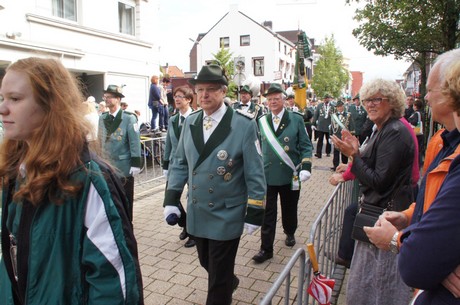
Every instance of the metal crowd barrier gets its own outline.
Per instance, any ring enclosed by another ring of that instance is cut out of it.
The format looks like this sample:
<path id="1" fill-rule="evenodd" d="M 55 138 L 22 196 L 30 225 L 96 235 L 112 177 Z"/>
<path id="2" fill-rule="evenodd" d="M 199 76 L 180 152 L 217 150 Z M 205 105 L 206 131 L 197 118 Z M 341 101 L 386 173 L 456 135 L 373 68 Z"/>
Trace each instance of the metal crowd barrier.
<path id="1" fill-rule="evenodd" d="M 312 226 L 308 243 L 313 243 L 317 257 L 321 274 L 330 278 L 337 278 L 341 276 L 336 273 L 342 268 L 341 278 L 343 275 L 343 267 L 338 267 L 333 260 L 338 250 L 339 239 L 342 229 L 343 217 L 345 209 L 353 202 L 357 201 L 359 188 L 357 182 L 353 181 L 348 181 L 338 185 L 321 211 Z M 286 287 L 284 297 L 284 304 L 289 304 L 290 298 L 290 290 L 289 286 L 291 270 L 299 260 L 300 265 L 299 276 L 299 282 L 295 298 L 297 304 L 319 304 L 305 291 L 312 280 L 312 267 L 309 259 L 306 259 L 305 249 L 302 248 L 297 250 L 262 300 L 259 305 L 269 305 L 284 281 Z M 341 291 L 336 291 L 337 295 Z M 333 304 L 337 301 L 333 299 Z"/>
<path id="2" fill-rule="evenodd" d="M 141 135 L 141 158 L 142 162 L 141 171 L 139 175 L 135 180 L 136 185 L 139 185 L 147 183 L 163 178 L 163 174 L 162 165 L 164 153 L 166 136 L 154 134 Z"/>

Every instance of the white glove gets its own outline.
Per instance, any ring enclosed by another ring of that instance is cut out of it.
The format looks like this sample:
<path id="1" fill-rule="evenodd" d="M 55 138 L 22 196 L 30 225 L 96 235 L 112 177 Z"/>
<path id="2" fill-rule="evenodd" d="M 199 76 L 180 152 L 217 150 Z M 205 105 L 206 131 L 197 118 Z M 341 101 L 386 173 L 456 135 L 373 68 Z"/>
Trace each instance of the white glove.
<path id="1" fill-rule="evenodd" d="M 244 223 L 244 229 L 245 229 L 247 234 L 250 235 L 251 235 L 257 230 L 261 227 L 259 226 L 247 223 Z"/>
<path id="2" fill-rule="evenodd" d="M 163 174 L 166 178 L 168 175 L 168 170 L 163 170 Z"/>
<path id="3" fill-rule="evenodd" d="M 181 214 L 180 210 L 175 206 L 168 205 L 164 207 L 164 211 L 163 212 L 165 221 L 171 214 L 176 214 L 179 219 L 181 215 Z"/>
<path id="4" fill-rule="evenodd" d="M 312 125 L 311 128 L 313 131 L 317 131 L 315 130 L 317 129 L 315 125 Z"/>
<path id="5" fill-rule="evenodd" d="M 299 177 L 300 181 L 304 182 L 308 180 L 309 178 L 310 180 L 311 174 L 309 171 L 305 170 L 301 170 L 299 174 Z"/>
<path id="6" fill-rule="evenodd" d="M 133 176 L 134 176 L 140 173 L 140 168 L 138 167 L 131 167 L 129 173 L 130 174 Z"/>

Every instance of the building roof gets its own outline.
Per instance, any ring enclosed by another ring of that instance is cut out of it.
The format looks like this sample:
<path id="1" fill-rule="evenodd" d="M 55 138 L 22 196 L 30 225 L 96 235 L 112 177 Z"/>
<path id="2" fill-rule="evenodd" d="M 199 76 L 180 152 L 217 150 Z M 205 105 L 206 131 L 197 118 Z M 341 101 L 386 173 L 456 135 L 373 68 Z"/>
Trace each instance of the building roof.
<path id="1" fill-rule="evenodd" d="M 245 14 L 238 10 L 239 14 L 253 22 L 267 31 L 275 37 L 287 44 L 290 45 L 294 46 L 297 41 L 297 39 L 294 40 L 296 41 L 293 41 L 278 33 L 273 31 L 272 29 L 262 24 L 257 22 L 253 19 Z M 197 40 L 199 41 L 202 38 L 220 23 L 229 13 L 228 11 L 227 13 L 218 20 L 209 30 L 209 31 L 203 34 L 200 34 Z M 293 32 L 297 33 L 297 31 L 284 31 L 287 32 Z"/>
<path id="2" fill-rule="evenodd" d="M 180 77 L 184 77 L 184 75 L 183 71 L 176 66 L 162 66 L 163 71 L 171 77 L 174 78 Z"/>

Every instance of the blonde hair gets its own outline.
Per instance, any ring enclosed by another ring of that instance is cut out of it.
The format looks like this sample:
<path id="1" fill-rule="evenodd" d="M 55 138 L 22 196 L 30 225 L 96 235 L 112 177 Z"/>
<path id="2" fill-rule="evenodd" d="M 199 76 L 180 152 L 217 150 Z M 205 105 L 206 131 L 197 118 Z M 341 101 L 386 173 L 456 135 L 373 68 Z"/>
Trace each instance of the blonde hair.
<path id="1" fill-rule="evenodd" d="M 405 100 L 406 96 L 399 84 L 394 81 L 387 80 L 378 78 L 380 79 L 375 79 L 368 82 L 363 85 L 359 92 L 361 103 L 366 99 L 378 93 L 382 94 L 383 96 L 387 98 L 391 109 L 391 118 L 400 118 L 404 115 L 405 107 Z"/>
<path id="2" fill-rule="evenodd" d="M 445 69 L 440 72 L 441 78 L 441 86 L 442 94 L 446 96 L 450 97 L 452 109 L 460 116 L 460 50 L 449 51 L 450 54 L 449 59 L 452 58 L 457 59 L 455 60 L 449 61 L 449 65 L 444 65 Z M 454 55 L 458 56 L 455 58 Z M 446 72 L 442 74 L 441 72 Z"/>
<path id="3" fill-rule="evenodd" d="M 18 202 L 25 199 L 37 206 L 47 199 L 56 204 L 62 204 L 65 198 L 76 196 L 81 187 L 70 180 L 70 176 L 78 165 L 82 164 L 81 155 L 86 146 L 86 135 L 91 131 L 91 126 L 84 118 L 82 108 L 83 97 L 76 79 L 58 60 L 32 57 L 19 60 L 8 67 L 5 72 L 14 71 L 25 74 L 29 80 L 36 103 L 42 108 L 45 114 L 41 126 L 32 131 L 32 137 L 27 143 L 22 140 L 5 139 L 0 148 L 0 176 L 6 182 L 21 178 L 18 173 L 20 164 L 24 164 L 27 172 L 18 191 L 13 196 L 14 201 Z"/>

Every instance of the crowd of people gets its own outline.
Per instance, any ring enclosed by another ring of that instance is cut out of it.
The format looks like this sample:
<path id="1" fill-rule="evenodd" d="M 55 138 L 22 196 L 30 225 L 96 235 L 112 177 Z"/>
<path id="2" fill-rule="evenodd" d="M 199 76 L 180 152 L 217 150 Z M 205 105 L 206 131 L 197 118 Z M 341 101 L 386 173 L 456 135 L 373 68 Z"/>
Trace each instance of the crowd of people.
<path id="1" fill-rule="evenodd" d="M 284 86 L 274 83 L 263 93 L 265 104 L 260 103 L 250 86 L 240 87 L 239 101 L 228 103 L 228 79 L 219 65 L 205 65 L 189 85 L 172 89 L 168 77 L 152 76 L 148 105 L 152 111 L 151 132 L 167 132 L 162 169 L 167 180 L 163 203 L 165 223 L 182 227 L 179 239 L 186 240 L 185 247 L 196 247 L 199 262 L 208 275 L 206 305 L 230 305 L 241 280 L 235 274 L 235 262 L 242 233 L 253 234 L 260 230 L 260 249 L 252 258 L 253 263 L 261 264 L 273 257 L 279 201 L 285 247 L 295 246 L 300 190 L 312 175 L 312 157 L 322 158 L 324 145 L 326 157 L 333 153 L 330 183 L 335 184 L 354 179 L 359 186 L 359 200 L 348 207 L 345 214 L 338 253 L 329 253 L 329 259 L 350 268 L 346 296 L 349 305 L 460 304 L 459 215 L 460 156 L 460 49 L 439 55 L 429 75 L 425 99 L 430 107 L 432 119 L 443 126 L 424 146 L 425 116 L 423 102 L 407 97 L 396 82 L 382 79 L 366 82 L 352 101 L 336 100 L 327 92 L 321 101 L 312 101 L 302 110 Z M 133 226 L 134 180 L 141 168 L 141 148 L 138 115 L 127 111 L 122 87 L 110 84 L 103 92 L 103 100 L 96 109 L 93 97 L 84 101 L 76 78 L 55 59 L 28 58 L 19 60 L 8 67 L 0 85 L 0 112 L 4 129 L 4 139 L 0 146 L 0 176 L 2 180 L 2 201 L 0 283 L 0 304 L 143 304 L 143 286 Z M 357 229 L 355 221 L 368 210 L 377 211 L 378 219 Z M 195 98 L 200 109 L 191 109 Z M 186 204 L 181 202 L 185 190 Z"/>

